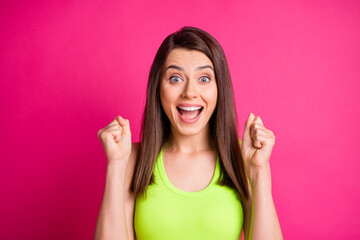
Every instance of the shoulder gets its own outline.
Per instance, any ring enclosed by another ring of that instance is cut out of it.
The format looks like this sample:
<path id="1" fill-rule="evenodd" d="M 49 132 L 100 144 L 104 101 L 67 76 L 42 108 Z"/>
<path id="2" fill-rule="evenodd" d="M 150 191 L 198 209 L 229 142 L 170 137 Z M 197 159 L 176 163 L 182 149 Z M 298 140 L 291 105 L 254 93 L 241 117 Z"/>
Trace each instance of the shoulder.
<path id="1" fill-rule="evenodd" d="M 139 152 L 140 148 L 140 146 L 141 142 L 133 142 L 132 145 L 131 153 L 130 158 L 135 158 L 135 160 Z"/>
<path id="2" fill-rule="evenodd" d="M 128 160 L 128 166 L 130 163 L 130 165 L 135 163 L 139 152 L 140 150 L 140 142 L 133 142 L 132 145 L 130 156 Z"/>
<path id="3" fill-rule="evenodd" d="M 130 188 L 134 172 L 137 157 L 140 147 L 140 143 L 136 142 L 137 143 L 132 143 L 131 153 L 127 163 L 126 169 L 125 184 L 126 191 L 124 197 L 125 212 L 127 225 L 128 232 L 130 235 L 130 239 L 136 239 L 134 231 L 134 227 L 133 223 L 134 219 L 134 214 L 136 198 L 135 198 L 134 194 L 131 193 Z"/>
<path id="4" fill-rule="evenodd" d="M 126 170 L 126 179 L 125 183 L 126 185 L 126 189 L 130 194 L 130 187 L 133 176 L 137 158 L 138 154 L 140 150 L 140 142 L 133 142 L 132 145 L 130 156 L 127 163 Z"/>

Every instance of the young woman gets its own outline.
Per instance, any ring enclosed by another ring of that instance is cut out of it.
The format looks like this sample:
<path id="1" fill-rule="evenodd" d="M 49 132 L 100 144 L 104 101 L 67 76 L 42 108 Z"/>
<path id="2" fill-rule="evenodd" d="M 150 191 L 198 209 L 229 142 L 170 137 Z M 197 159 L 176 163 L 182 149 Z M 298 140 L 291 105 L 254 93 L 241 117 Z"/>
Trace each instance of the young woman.
<path id="1" fill-rule="evenodd" d="M 236 119 L 236 112 L 230 75 L 224 52 L 218 42 L 208 32 L 192 27 L 184 27 L 166 38 L 159 48 L 151 68 L 147 90 L 147 98 L 143 121 L 141 143 L 132 143 L 129 121 L 118 115 L 106 128 L 97 131 L 108 161 L 105 190 L 95 230 L 95 239 L 188 239 L 242 239 L 242 231 L 245 239 L 283 239 L 271 192 L 271 180 L 269 160 L 275 141 L 275 136 L 270 130 L 266 129 L 260 117 L 251 113 L 246 121 L 242 141 L 239 140 Z"/>

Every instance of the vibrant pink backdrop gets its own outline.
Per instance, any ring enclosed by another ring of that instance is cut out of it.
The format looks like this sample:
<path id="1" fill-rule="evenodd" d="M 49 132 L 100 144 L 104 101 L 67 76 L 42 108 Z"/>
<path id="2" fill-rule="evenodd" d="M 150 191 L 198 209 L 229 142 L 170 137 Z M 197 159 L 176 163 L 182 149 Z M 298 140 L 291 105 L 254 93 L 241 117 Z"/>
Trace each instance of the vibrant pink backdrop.
<path id="1" fill-rule="evenodd" d="M 273 184 L 273 195 L 285 239 L 360 239 L 359 127 L 360 119 L 360 5 L 358 1 L 242 1 L 138 1 L 16 1 L 0 3 L 0 122 L 1 126 L 0 179 L 1 188 L 0 209 L 1 239 L 91 239 L 104 190 L 106 161 L 97 133 L 119 114 L 130 119 L 134 142 L 138 141 L 148 73 L 157 49 L 165 37 L 186 24 L 204 29 L 218 39 L 227 56 L 234 85 L 241 135 L 245 120 L 250 112 L 260 115 L 266 126 L 276 134 L 276 143 L 271 160 Z"/>

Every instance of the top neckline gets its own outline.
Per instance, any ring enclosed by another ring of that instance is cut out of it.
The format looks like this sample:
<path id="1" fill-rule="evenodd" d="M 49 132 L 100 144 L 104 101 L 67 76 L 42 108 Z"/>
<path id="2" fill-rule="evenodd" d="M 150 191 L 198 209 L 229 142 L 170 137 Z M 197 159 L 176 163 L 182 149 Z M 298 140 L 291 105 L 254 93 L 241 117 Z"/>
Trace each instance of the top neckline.
<path id="1" fill-rule="evenodd" d="M 175 193 L 185 196 L 197 196 L 202 195 L 208 192 L 216 183 L 220 175 L 220 171 L 219 158 L 218 153 L 217 156 L 216 163 L 214 173 L 211 181 L 208 186 L 207 186 L 203 189 L 199 191 L 192 192 L 186 191 L 184 191 L 175 187 L 170 181 L 166 173 L 164 165 L 163 156 L 163 148 L 161 148 L 157 162 L 159 174 L 162 180 L 169 190 L 170 190 Z"/>

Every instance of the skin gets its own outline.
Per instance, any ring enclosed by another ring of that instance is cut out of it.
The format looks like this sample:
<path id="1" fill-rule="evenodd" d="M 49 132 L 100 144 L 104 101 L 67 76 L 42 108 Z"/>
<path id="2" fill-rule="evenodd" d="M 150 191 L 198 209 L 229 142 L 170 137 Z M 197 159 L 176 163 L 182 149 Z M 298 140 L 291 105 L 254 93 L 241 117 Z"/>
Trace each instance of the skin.
<path id="1" fill-rule="evenodd" d="M 209 128 L 209 120 L 215 109 L 217 101 L 217 88 L 215 76 L 213 69 L 213 65 L 209 58 L 202 52 L 180 48 L 176 48 L 170 52 L 165 63 L 165 72 L 162 78 L 160 88 L 160 97 L 163 108 L 171 123 L 171 130 L 175 140 L 182 140 L 177 138 L 184 138 L 200 136 L 207 136 Z M 188 124 L 184 123 L 180 120 L 176 106 L 181 103 L 198 104 L 204 107 L 201 118 L 194 124 Z M 203 66 L 205 68 L 199 68 Z"/>
<path id="2" fill-rule="evenodd" d="M 251 190 L 249 199 L 244 204 L 244 214 L 245 216 L 243 229 L 244 231 L 245 239 L 283 239 L 282 233 L 272 196 L 271 189 L 271 174 L 269 161 L 273 147 L 275 143 L 275 136 L 273 132 L 264 127 L 264 125 L 260 117 L 250 113 L 250 114 L 245 124 L 244 132 L 242 137 L 241 150 L 244 161 L 246 173 Z"/>
<path id="3" fill-rule="evenodd" d="M 171 123 L 171 129 L 172 133 L 170 141 L 165 144 L 163 154 L 164 160 L 164 164 L 168 177 L 175 187 L 185 191 L 198 191 L 205 188 L 210 182 L 215 168 L 216 154 L 216 150 L 209 138 L 209 120 L 215 110 L 217 99 L 217 88 L 213 65 L 209 58 L 204 53 L 197 51 L 190 51 L 186 49 L 178 48 L 171 51 L 165 63 L 165 72 L 161 81 L 160 90 L 160 96 L 163 108 Z M 181 121 L 176 106 L 181 103 L 198 104 L 204 107 L 202 111 L 200 119 L 194 124 L 188 124 Z M 198 68 L 203 66 L 209 66 L 205 68 Z M 178 68 L 167 68 L 173 66 Z"/>
<path id="4" fill-rule="evenodd" d="M 161 79 L 160 96 L 163 108 L 171 123 L 171 138 L 163 147 L 164 166 L 169 179 L 175 187 L 185 191 L 198 191 L 205 188 L 211 181 L 215 167 L 216 155 L 216 149 L 209 136 L 209 120 L 215 109 L 217 100 L 217 88 L 212 63 L 204 53 L 197 51 L 178 48 L 171 51 L 165 63 L 165 69 L 172 65 L 178 68 L 169 68 Z M 129 121 L 118 116 L 109 125 L 98 131 L 98 136 L 103 146 L 108 161 L 104 196 L 100 209 L 95 231 L 94 239 L 135 239 L 133 219 L 135 200 L 129 189 L 134 170 L 136 155 L 139 149 L 138 143 L 131 143 L 131 134 Z M 269 159 L 275 142 L 275 136 L 270 130 L 266 129 L 260 117 L 250 113 L 245 125 L 241 146 L 248 183 L 251 190 L 249 200 L 243 203 L 244 213 L 244 221 L 243 230 L 245 239 L 283 239 L 271 192 L 271 179 Z M 186 124 L 179 118 L 176 107 L 179 103 L 190 103 L 199 104 L 204 107 L 201 118 L 193 124 Z M 197 69 L 201 66 L 211 66 L 205 68 Z"/>

